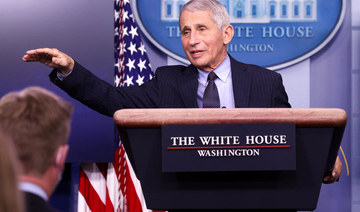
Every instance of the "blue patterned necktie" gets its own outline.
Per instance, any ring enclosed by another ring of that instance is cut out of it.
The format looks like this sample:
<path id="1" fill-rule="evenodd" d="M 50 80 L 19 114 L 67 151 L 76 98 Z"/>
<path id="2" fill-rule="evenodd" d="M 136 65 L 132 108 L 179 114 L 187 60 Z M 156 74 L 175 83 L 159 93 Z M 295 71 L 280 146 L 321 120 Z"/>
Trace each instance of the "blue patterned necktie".
<path id="1" fill-rule="evenodd" d="M 220 108 L 220 103 L 218 91 L 217 87 L 215 83 L 215 79 L 218 78 L 216 74 L 214 72 L 210 72 L 208 76 L 208 84 L 206 88 L 205 89 L 203 99 L 203 108 Z"/>

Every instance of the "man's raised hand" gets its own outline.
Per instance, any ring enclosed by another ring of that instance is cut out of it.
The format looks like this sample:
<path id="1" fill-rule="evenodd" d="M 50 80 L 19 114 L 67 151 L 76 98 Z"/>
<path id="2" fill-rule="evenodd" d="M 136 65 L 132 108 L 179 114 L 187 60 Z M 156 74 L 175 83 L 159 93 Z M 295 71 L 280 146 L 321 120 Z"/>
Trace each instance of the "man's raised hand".
<path id="1" fill-rule="evenodd" d="M 56 68 L 60 71 L 62 75 L 66 75 L 72 71 L 74 67 L 74 60 L 69 56 L 62 52 L 57 49 L 51 48 L 38 48 L 40 49 L 35 49 L 27 51 L 26 54 L 22 57 L 23 61 L 28 62 L 39 62 L 44 64 L 52 68 Z"/>

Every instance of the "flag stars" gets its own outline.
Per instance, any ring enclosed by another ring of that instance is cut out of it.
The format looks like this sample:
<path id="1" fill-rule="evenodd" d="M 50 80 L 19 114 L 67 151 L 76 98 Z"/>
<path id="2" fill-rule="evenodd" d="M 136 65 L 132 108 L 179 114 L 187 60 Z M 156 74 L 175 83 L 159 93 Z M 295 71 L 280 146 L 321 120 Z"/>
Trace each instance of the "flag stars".
<path id="1" fill-rule="evenodd" d="M 124 57 L 119 57 L 119 61 L 120 65 L 119 66 L 119 70 L 123 70 L 125 68 L 123 66 L 125 59 Z"/>
<path id="2" fill-rule="evenodd" d="M 137 52 L 136 45 L 136 43 L 134 43 L 130 42 L 130 47 L 129 45 L 128 49 L 131 53 L 132 56 L 134 52 Z"/>
<path id="3" fill-rule="evenodd" d="M 130 72 L 132 69 L 135 69 L 135 64 L 134 66 L 135 60 L 136 59 L 132 60 L 129 58 L 128 61 L 128 63 L 126 65 L 129 69 Z"/>
<path id="4" fill-rule="evenodd" d="M 117 75 L 116 74 L 114 82 L 116 87 L 118 87 L 120 84 L 120 77 Z"/>
<path id="5" fill-rule="evenodd" d="M 138 27 L 135 22 L 135 15 L 129 10 L 130 6 L 130 0 L 123 0 L 121 4 L 123 4 L 118 6 L 120 8 L 115 7 L 115 18 L 116 22 L 122 22 L 117 24 L 120 26 L 115 25 L 115 41 L 116 57 L 114 67 L 115 70 L 114 83 L 117 87 L 140 86 L 144 84 L 150 78 L 151 80 L 154 76 L 151 71 L 151 67 L 144 44 L 141 40 L 140 36 L 140 32 L 138 32 Z M 120 0 L 115 0 L 118 5 L 118 1 Z M 116 18 L 117 15 L 120 18 Z"/>
<path id="6" fill-rule="evenodd" d="M 122 19 L 123 21 L 124 24 L 127 19 L 129 19 L 128 12 L 128 11 L 124 11 Z"/>
<path id="7" fill-rule="evenodd" d="M 139 74 L 138 76 L 138 80 L 137 78 L 136 83 L 139 85 L 137 86 L 142 86 L 140 85 L 144 84 L 144 80 L 145 76 L 142 76 L 142 78 Z"/>
<path id="8" fill-rule="evenodd" d="M 135 19 L 133 14 L 132 13 L 129 17 L 131 18 L 133 23 L 135 22 Z"/>
<path id="9" fill-rule="evenodd" d="M 139 62 L 137 66 L 139 67 L 141 73 L 143 69 L 146 69 L 146 64 L 145 66 L 146 62 L 146 58 L 143 62 L 142 60 L 140 57 Z"/>
<path id="10" fill-rule="evenodd" d="M 114 34 L 115 36 L 119 36 L 119 28 L 115 28 L 114 30 Z"/>
<path id="11" fill-rule="evenodd" d="M 131 29 L 129 33 L 132 35 L 132 39 L 134 39 L 135 36 L 138 36 L 137 29 L 137 27 L 135 27 L 131 26 Z"/>
<path id="12" fill-rule="evenodd" d="M 122 31 L 123 32 L 119 32 L 122 33 L 122 38 L 124 38 L 124 37 L 129 35 L 128 32 L 128 27 L 124 27 Z"/>
<path id="13" fill-rule="evenodd" d="M 120 50 L 119 48 L 120 52 L 120 55 L 123 55 L 126 51 L 126 43 L 120 43 Z"/>
<path id="14" fill-rule="evenodd" d="M 114 12 L 114 16 L 116 23 L 118 18 L 119 20 L 120 11 L 116 10 Z"/>
<path id="15" fill-rule="evenodd" d="M 141 42 L 140 44 L 140 48 L 139 46 L 138 50 L 141 51 L 141 55 L 142 55 L 146 52 L 144 44 Z"/>
<path id="16" fill-rule="evenodd" d="M 131 76 L 127 75 L 125 82 L 124 80 L 124 85 L 125 83 L 128 88 L 129 86 L 134 85 L 133 82 L 133 76 L 129 77 Z"/>

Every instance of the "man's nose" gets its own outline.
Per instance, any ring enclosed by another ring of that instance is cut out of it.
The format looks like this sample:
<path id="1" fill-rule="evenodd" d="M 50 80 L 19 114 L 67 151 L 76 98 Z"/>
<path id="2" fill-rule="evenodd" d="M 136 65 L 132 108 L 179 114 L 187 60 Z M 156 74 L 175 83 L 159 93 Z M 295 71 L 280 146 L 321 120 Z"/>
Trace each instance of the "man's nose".
<path id="1" fill-rule="evenodd" d="M 198 44 L 199 43 L 199 39 L 197 34 L 195 33 L 197 32 L 191 32 L 189 42 L 189 44 L 193 46 L 194 45 Z"/>

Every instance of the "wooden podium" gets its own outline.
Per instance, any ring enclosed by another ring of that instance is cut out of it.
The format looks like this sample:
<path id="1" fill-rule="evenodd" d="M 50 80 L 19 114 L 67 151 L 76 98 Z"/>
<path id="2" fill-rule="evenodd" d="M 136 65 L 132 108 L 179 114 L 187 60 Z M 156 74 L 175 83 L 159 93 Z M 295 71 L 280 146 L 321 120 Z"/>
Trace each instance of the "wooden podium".
<path id="1" fill-rule="evenodd" d="M 251 109 L 125 109 L 117 111 L 114 115 L 114 120 L 124 144 L 127 153 L 136 174 L 141 183 L 147 207 L 154 210 L 182 210 L 225 211 L 229 210 L 244 211 L 283 211 L 314 210 L 316 207 L 323 177 L 333 167 L 339 148 L 347 120 L 346 112 L 341 109 L 268 109 L 262 108 Z M 169 125 L 253 124 L 256 123 L 294 123 L 296 140 L 296 170 L 272 171 L 187 172 L 169 173 L 162 171 L 162 155 L 161 150 L 162 126 Z"/>

